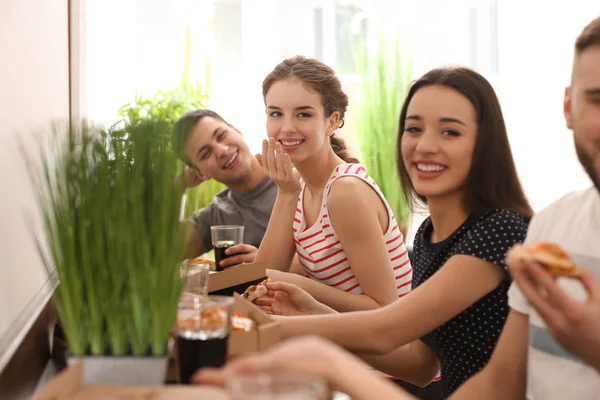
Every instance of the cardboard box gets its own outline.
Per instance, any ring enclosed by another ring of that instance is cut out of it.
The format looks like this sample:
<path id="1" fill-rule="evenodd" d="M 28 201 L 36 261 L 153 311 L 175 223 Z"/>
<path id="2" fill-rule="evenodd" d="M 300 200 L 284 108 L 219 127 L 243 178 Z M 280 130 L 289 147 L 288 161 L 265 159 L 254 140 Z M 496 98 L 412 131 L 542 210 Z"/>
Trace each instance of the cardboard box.
<path id="1" fill-rule="evenodd" d="M 234 293 L 243 293 L 247 287 L 259 283 L 266 278 L 266 267 L 264 262 L 250 263 L 232 268 L 222 271 L 211 271 L 209 275 L 208 284 L 208 293 L 215 295 L 233 296 Z"/>
<path id="2" fill-rule="evenodd" d="M 253 352 L 263 351 L 280 342 L 281 338 L 281 331 L 278 321 L 272 319 L 260 309 L 237 294 L 234 294 L 234 300 L 233 311 L 244 313 L 256 323 L 256 330 L 248 332 L 234 331 L 231 332 L 228 343 L 228 357 L 231 358 L 240 355 Z"/>
<path id="3" fill-rule="evenodd" d="M 107 386 L 85 385 L 82 379 L 84 365 L 80 362 L 65 370 L 34 395 L 33 400 L 99 400 L 110 399 L 145 400 L 149 399 L 158 400 L 176 399 L 185 400 L 199 399 L 222 400 L 229 400 L 230 396 L 222 389 L 213 387 L 190 385 L 140 386 Z"/>

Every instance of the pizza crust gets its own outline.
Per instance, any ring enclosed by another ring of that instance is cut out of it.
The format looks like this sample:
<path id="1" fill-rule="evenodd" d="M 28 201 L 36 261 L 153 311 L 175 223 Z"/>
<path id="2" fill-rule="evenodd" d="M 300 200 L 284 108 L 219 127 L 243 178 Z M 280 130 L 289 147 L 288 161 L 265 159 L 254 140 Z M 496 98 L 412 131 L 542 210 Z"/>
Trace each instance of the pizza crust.
<path id="1" fill-rule="evenodd" d="M 214 261 L 202 259 L 186 259 L 184 262 L 184 263 L 189 264 L 208 264 L 211 271 L 215 271 L 216 269 L 216 265 Z"/>
<path id="2" fill-rule="evenodd" d="M 542 242 L 529 245 L 516 244 L 507 252 L 506 259 L 507 264 L 515 268 L 523 268 L 529 263 L 535 262 L 541 264 L 552 276 L 557 277 L 561 276 L 570 277 L 578 277 L 582 275 L 583 271 L 576 265 L 572 261 L 566 252 L 559 246 L 553 243 Z"/>

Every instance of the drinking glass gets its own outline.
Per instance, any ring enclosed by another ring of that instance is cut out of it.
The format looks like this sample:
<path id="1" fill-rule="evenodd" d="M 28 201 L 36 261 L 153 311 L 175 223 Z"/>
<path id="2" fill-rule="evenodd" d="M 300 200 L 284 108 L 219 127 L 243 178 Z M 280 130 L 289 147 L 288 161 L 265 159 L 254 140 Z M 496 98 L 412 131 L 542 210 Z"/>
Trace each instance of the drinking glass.
<path id="1" fill-rule="evenodd" d="M 208 294 L 208 282 L 210 270 L 209 264 L 200 264 L 188 262 L 183 262 L 180 266 L 180 272 L 183 283 L 183 294 L 186 295 L 206 297 Z"/>
<path id="2" fill-rule="evenodd" d="M 199 368 L 210 367 L 217 368 L 223 366 L 227 360 L 228 340 L 230 332 L 231 312 L 234 301 L 232 297 L 218 296 L 210 296 L 199 299 L 182 297 L 179 304 L 175 329 L 176 335 L 177 356 L 180 384 L 189 384 L 192 376 Z"/>
<path id="3" fill-rule="evenodd" d="M 225 252 L 226 249 L 232 246 L 243 243 L 244 231 L 244 226 L 236 225 L 216 225 L 211 227 L 211 238 L 214 249 L 216 268 L 219 272 L 224 269 L 220 266 L 220 261 L 229 257 Z"/>

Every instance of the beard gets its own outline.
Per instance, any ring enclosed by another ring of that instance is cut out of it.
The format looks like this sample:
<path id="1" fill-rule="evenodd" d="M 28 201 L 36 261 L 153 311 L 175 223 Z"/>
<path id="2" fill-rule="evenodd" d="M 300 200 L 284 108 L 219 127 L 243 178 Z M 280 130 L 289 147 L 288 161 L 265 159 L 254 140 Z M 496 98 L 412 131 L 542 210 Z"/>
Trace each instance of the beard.
<path id="1" fill-rule="evenodd" d="M 593 153 L 589 153 L 580 145 L 575 140 L 575 146 L 577 155 L 579 160 L 585 171 L 589 177 L 592 181 L 597 190 L 600 191 L 600 177 L 599 173 L 595 169 L 594 162 L 596 158 L 600 157 L 600 139 L 597 139 L 594 143 Z"/>

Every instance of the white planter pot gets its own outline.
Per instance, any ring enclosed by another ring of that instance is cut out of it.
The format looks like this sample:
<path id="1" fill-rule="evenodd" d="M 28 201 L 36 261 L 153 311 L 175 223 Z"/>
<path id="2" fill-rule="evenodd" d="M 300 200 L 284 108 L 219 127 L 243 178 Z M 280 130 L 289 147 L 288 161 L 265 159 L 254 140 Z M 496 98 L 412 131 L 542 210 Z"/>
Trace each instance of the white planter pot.
<path id="1" fill-rule="evenodd" d="M 83 361 L 83 380 L 85 384 L 102 385 L 161 385 L 165 383 L 168 361 L 168 357 L 166 356 L 94 356 L 70 357 L 68 361 L 69 365 L 73 364 L 79 361 Z"/>

